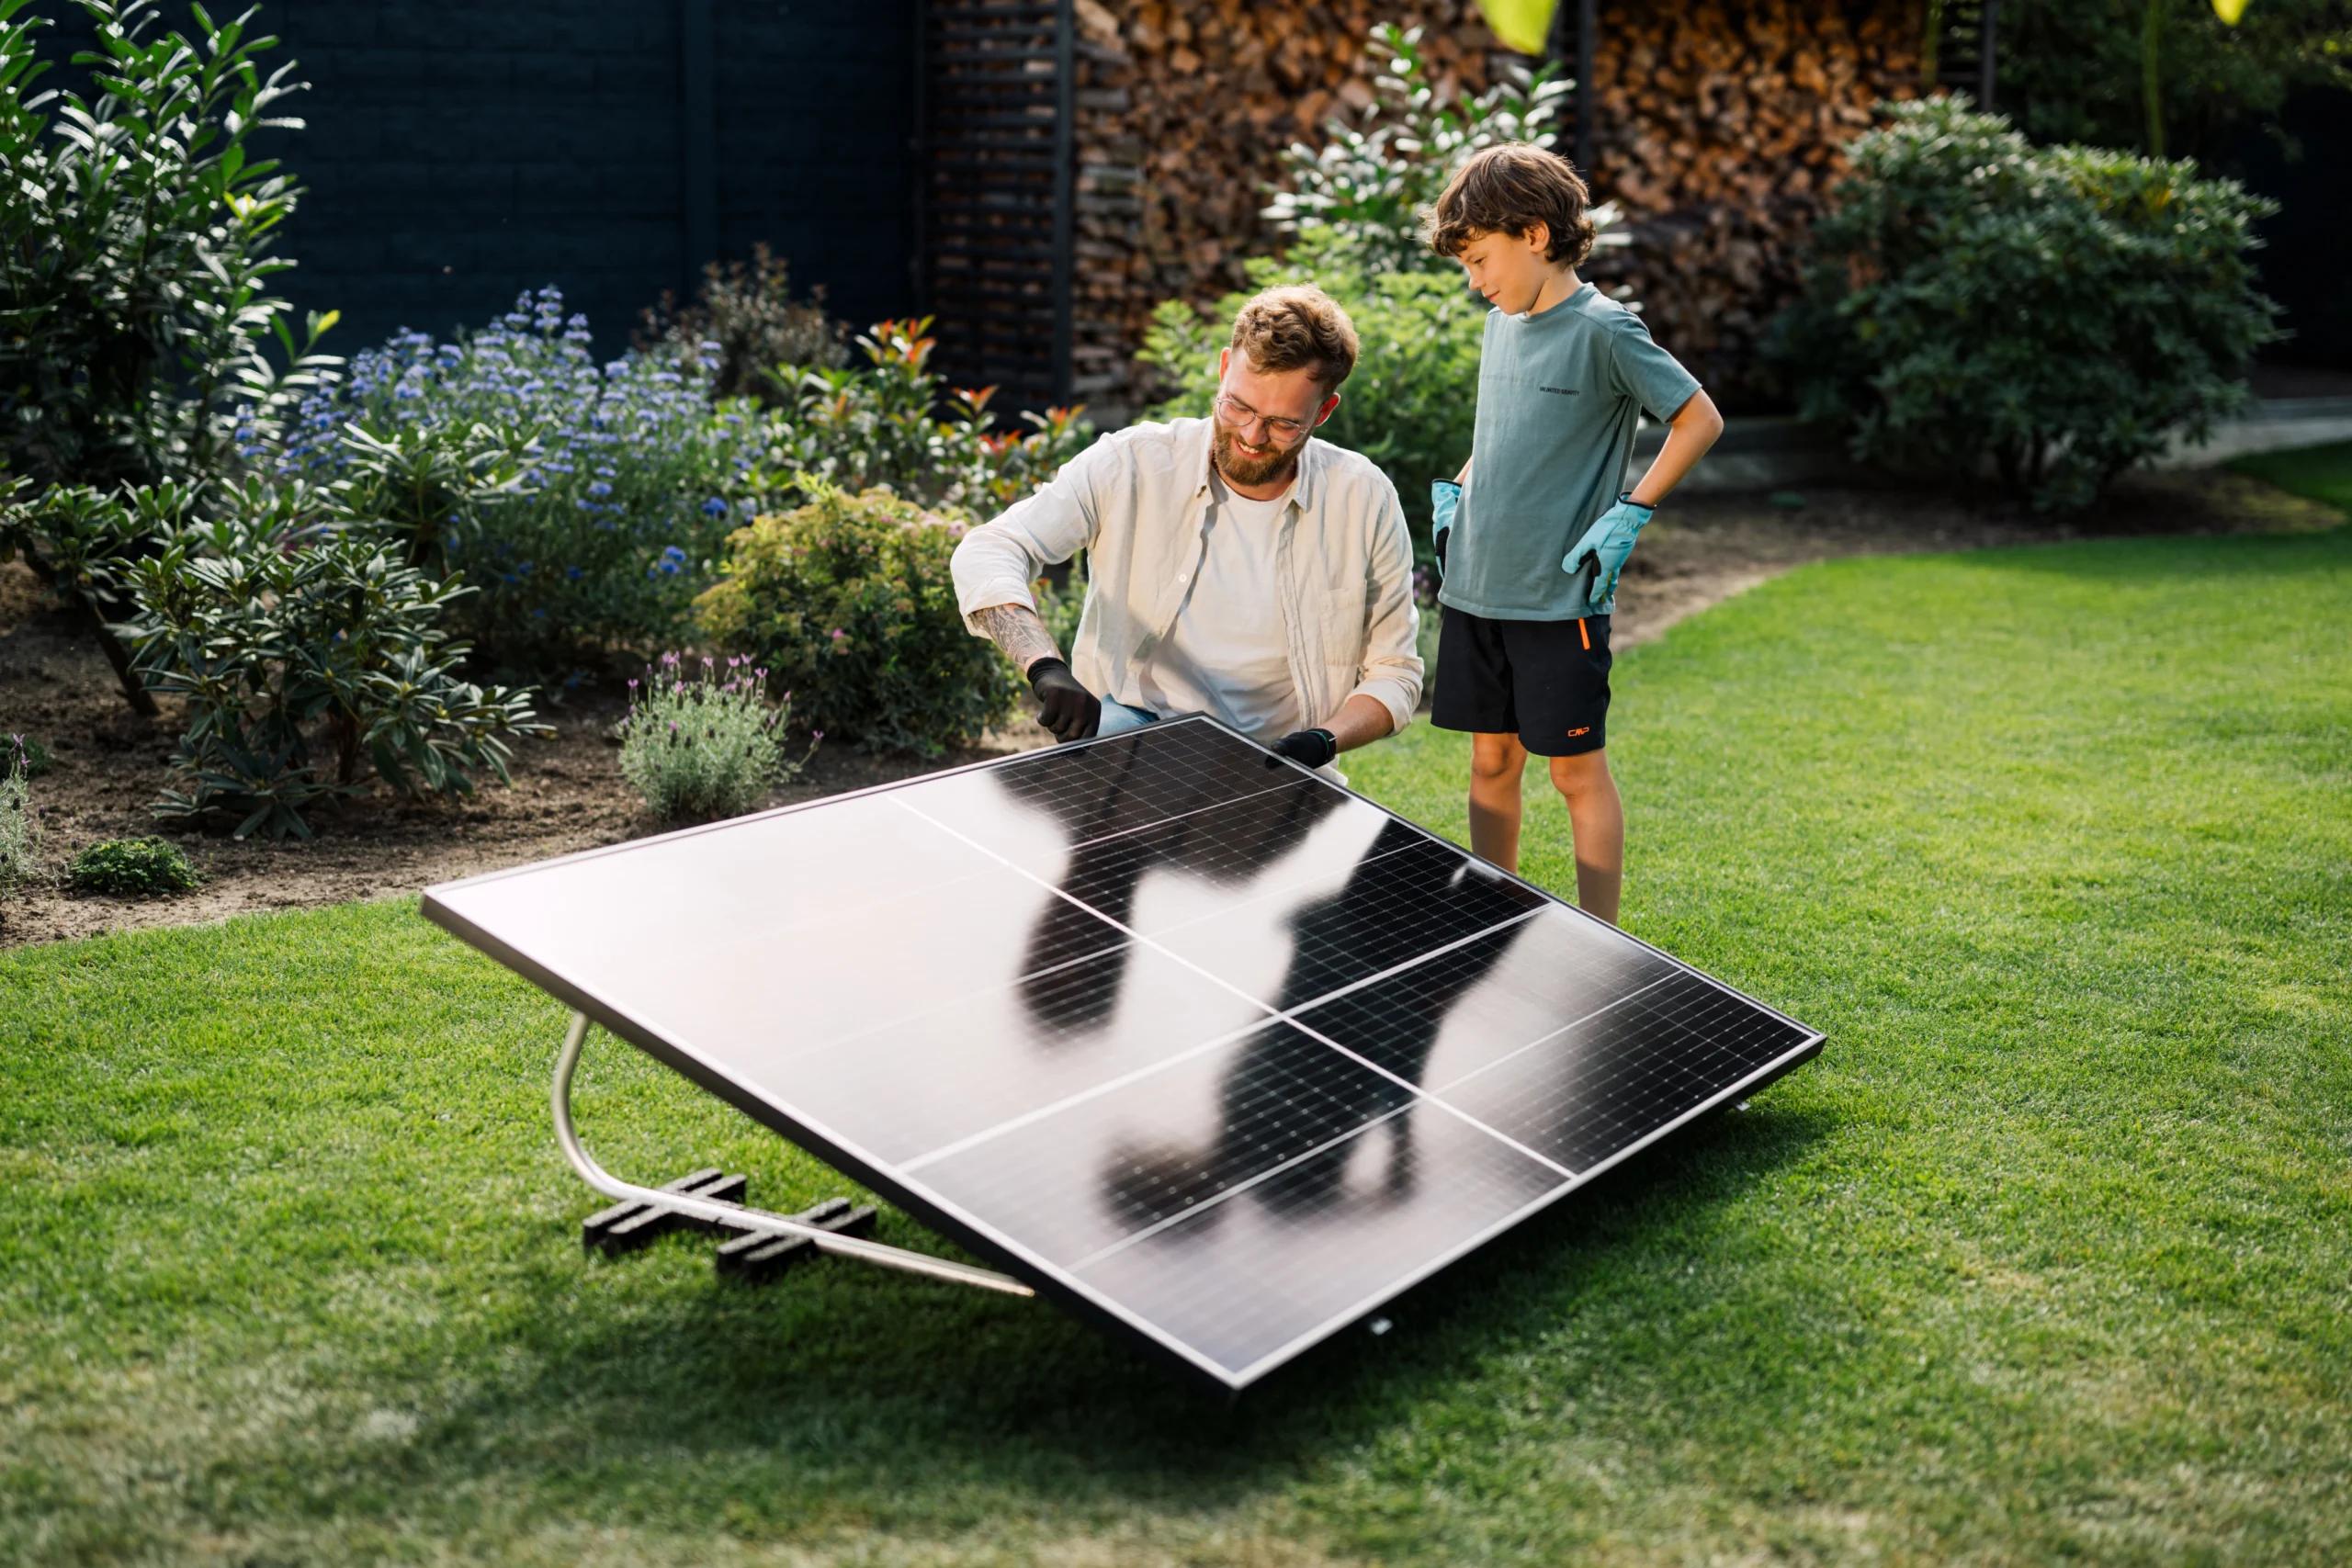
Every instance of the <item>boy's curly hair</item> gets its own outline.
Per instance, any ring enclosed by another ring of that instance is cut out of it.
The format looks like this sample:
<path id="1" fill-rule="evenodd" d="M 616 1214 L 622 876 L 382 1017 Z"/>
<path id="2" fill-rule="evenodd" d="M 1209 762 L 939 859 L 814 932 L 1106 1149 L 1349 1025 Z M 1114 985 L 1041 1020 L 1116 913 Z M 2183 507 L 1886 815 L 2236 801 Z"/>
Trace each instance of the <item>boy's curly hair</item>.
<path id="1" fill-rule="evenodd" d="M 1306 368 L 1327 393 L 1337 389 L 1351 373 L 1359 354 L 1359 339 L 1345 310 L 1320 289 L 1309 285 L 1290 285 L 1265 289 L 1245 303 L 1234 324 L 1230 346 L 1243 354 L 1251 367 L 1261 373 Z"/>
<path id="2" fill-rule="evenodd" d="M 1580 266 L 1593 249 L 1597 231 L 1588 186 L 1566 159 L 1528 143 L 1505 143 L 1476 152 L 1453 176 L 1424 223 L 1429 244 L 1438 254 L 1453 258 L 1481 232 L 1524 236 L 1539 221 L 1548 229 L 1547 260 Z"/>

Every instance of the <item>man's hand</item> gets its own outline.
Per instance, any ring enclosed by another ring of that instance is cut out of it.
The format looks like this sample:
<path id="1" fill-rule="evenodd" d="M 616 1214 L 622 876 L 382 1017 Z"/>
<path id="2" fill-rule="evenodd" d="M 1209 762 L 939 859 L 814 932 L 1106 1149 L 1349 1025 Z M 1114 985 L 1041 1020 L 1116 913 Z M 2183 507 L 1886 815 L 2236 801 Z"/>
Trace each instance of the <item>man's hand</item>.
<path id="1" fill-rule="evenodd" d="M 1287 759 L 1309 769 L 1318 769 L 1330 763 L 1339 753 L 1338 739 L 1330 730 L 1322 728 L 1308 728 L 1290 733 L 1273 744 L 1264 764 L 1270 769 L 1279 767 L 1282 759 Z"/>
<path id="2" fill-rule="evenodd" d="M 1100 724 L 1102 701 L 1076 680 L 1066 661 L 1057 657 L 1046 657 L 1028 666 L 1028 681 L 1041 705 L 1040 723 L 1059 740 L 1065 742 L 1094 736 Z"/>
<path id="3" fill-rule="evenodd" d="M 1432 547 L 1442 580 L 1446 560 L 1449 536 L 1462 494 L 1462 487 L 1453 481 L 1431 480 L 1432 525 Z"/>
<path id="4" fill-rule="evenodd" d="M 1589 558 L 1596 567 L 1589 596 L 1596 613 L 1609 613 L 1613 607 L 1613 598 L 1620 573 L 1632 552 L 1641 529 L 1651 520 L 1656 509 L 1633 502 L 1628 494 L 1622 494 L 1616 503 L 1596 519 L 1563 561 L 1563 571 L 1574 574 Z"/>

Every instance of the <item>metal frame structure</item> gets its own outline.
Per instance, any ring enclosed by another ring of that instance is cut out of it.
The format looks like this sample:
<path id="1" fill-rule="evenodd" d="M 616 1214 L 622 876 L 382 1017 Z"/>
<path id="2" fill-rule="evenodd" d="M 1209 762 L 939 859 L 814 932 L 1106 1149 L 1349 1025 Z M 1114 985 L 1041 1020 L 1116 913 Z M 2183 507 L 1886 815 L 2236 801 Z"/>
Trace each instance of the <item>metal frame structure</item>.
<path id="1" fill-rule="evenodd" d="M 557 1137 L 568 1161 L 586 1184 L 601 1193 L 735 1228 L 808 1240 L 817 1249 L 910 1273 L 1019 1297 L 1034 1297 L 1035 1292 L 1025 1283 L 996 1271 L 846 1235 L 763 1210 L 641 1186 L 616 1179 L 589 1155 L 578 1138 L 570 1106 L 571 1087 L 591 1021 L 583 1011 L 574 1010 L 556 1065 L 551 1093 L 551 1108 Z"/>

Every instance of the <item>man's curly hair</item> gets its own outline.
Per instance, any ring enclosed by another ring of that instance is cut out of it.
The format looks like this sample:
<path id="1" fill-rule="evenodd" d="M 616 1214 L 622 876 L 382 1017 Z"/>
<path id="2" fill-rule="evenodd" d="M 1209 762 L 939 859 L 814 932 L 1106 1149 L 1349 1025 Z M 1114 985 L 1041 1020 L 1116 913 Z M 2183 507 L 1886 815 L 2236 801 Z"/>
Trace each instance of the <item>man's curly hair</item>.
<path id="1" fill-rule="evenodd" d="M 1290 285 L 1265 289 L 1244 304 L 1235 321 L 1230 345 L 1259 373 L 1308 368 L 1327 394 L 1335 389 L 1351 375 L 1359 353 L 1359 339 L 1345 310 L 1320 289 L 1309 285 Z"/>

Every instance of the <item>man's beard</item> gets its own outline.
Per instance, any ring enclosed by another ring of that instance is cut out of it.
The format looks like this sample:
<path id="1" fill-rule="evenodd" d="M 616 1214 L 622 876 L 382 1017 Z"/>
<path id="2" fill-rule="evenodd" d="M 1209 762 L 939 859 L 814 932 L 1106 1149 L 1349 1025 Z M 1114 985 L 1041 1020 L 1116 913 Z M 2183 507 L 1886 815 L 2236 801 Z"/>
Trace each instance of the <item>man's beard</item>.
<path id="1" fill-rule="evenodd" d="M 1252 458 L 1239 452 L 1231 430 L 1219 423 L 1213 431 L 1213 458 L 1219 472 L 1232 484 L 1253 487 L 1286 481 L 1295 470 L 1299 457 L 1299 448 L 1277 449 L 1261 457 Z"/>

